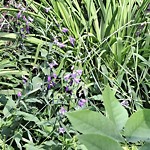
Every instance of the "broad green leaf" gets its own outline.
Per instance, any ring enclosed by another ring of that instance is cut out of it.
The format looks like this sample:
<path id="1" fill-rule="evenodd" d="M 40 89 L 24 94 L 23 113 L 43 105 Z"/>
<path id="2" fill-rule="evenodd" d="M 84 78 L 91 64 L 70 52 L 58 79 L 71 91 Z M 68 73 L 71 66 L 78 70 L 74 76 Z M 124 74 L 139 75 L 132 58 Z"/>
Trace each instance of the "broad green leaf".
<path id="1" fill-rule="evenodd" d="M 41 86 L 43 83 L 42 79 L 36 76 L 37 77 L 35 77 L 32 79 L 33 89 L 37 89 L 42 87 Z"/>
<path id="2" fill-rule="evenodd" d="M 23 116 L 24 120 L 31 121 L 32 121 L 38 124 L 39 122 L 40 124 L 40 121 L 35 115 L 31 114 L 21 111 L 17 111 L 16 114 L 16 115 L 21 116 Z"/>
<path id="3" fill-rule="evenodd" d="M 124 126 L 128 118 L 128 114 L 126 110 L 119 102 L 119 101 L 115 98 L 114 93 L 110 88 L 108 85 L 103 92 L 102 97 L 103 95 L 104 104 L 108 118 L 115 124 L 118 130 L 121 130 Z"/>
<path id="4" fill-rule="evenodd" d="M 11 112 L 14 108 L 15 110 L 16 104 L 15 106 L 15 101 L 14 101 L 11 99 L 9 99 L 6 104 L 3 110 L 3 113 L 5 117 L 9 117 L 7 116 L 11 115 Z"/>
<path id="5" fill-rule="evenodd" d="M 141 146 L 139 150 L 149 150 L 150 148 L 150 143 L 145 143 L 142 147 Z"/>
<path id="6" fill-rule="evenodd" d="M 119 144 L 114 140 L 108 137 L 102 135 L 94 134 L 84 134 L 77 137 L 79 138 L 79 139 L 81 143 L 82 143 L 86 146 L 88 150 L 123 150 Z"/>
<path id="7" fill-rule="evenodd" d="M 144 110 L 140 110 L 134 113 L 128 120 L 125 126 L 125 134 L 127 141 L 133 142 L 140 141 L 145 141 L 150 142 L 150 110 L 148 109 L 142 109 Z"/>
<path id="8" fill-rule="evenodd" d="M 119 132 L 115 127 L 113 123 L 107 118 L 100 113 L 88 110 L 83 110 L 79 111 L 73 112 L 67 114 L 68 117 L 74 128 L 80 132 L 86 134 L 98 134 L 105 135 L 111 137 L 120 141 L 122 141 L 122 137 L 120 136 Z"/>
<path id="9" fill-rule="evenodd" d="M 34 144 L 32 143 L 30 144 L 26 144 L 23 146 L 27 149 L 25 150 L 45 150 L 40 146 L 34 146 Z"/>
<path id="10" fill-rule="evenodd" d="M 21 150 L 22 150 L 22 147 L 20 142 L 22 138 L 22 136 L 19 132 L 18 134 L 16 134 L 14 138 L 18 148 Z"/>

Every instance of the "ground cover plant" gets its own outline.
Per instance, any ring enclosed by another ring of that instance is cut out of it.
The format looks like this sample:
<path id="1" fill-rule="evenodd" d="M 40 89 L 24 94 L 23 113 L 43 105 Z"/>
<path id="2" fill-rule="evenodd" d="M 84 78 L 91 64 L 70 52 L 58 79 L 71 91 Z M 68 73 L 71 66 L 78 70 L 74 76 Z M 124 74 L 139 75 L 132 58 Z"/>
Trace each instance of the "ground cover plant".
<path id="1" fill-rule="evenodd" d="M 150 77 L 149 73 L 150 61 L 150 27 L 149 0 L 139 0 L 133 1 L 125 0 L 105 0 L 101 1 L 97 0 L 41 0 L 35 1 L 33 0 L 19 1 L 12 0 L 8 1 L 2 0 L 0 4 L 0 89 L 0 149 L 4 150 L 31 149 L 43 150 L 48 149 L 57 150 L 61 149 L 66 150 L 98 150 L 102 149 L 129 150 L 149 150 L 150 146 L 149 136 L 150 130 L 150 106 L 149 101 Z"/>

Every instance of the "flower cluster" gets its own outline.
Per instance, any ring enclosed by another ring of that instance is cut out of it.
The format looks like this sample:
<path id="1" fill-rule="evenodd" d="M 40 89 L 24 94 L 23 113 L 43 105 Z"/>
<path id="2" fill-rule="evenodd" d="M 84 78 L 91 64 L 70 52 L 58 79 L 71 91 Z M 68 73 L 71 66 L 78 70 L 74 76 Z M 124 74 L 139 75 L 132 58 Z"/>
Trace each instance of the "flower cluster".
<path id="1" fill-rule="evenodd" d="M 85 99 L 81 99 L 78 101 L 78 105 L 81 107 L 82 107 L 87 103 L 85 102 L 89 102 Z"/>
<path id="2" fill-rule="evenodd" d="M 66 47 L 66 44 L 65 44 L 61 42 L 59 42 L 59 41 L 55 36 L 54 41 L 54 45 L 55 43 L 58 47 L 62 48 Z M 68 39 L 68 40 L 73 47 L 75 46 L 75 37 L 74 39 L 71 35 Z M 69 29 L 64 27 L 62 27 L 61 32 L 63 32 L 65 34 L 69 32 Z"/>
<path id="3" fill-rule="evenodd" d="M 68 84 L 65 89 L 65 91 L 70 93 L 71 95 L 72 91 L 70 90 L 70 86 L 72 86 L 74 84 L 79 84 L 80 80 L 81 80 L 80 77 L 82 74 L 82 70 L 75 70 L 71 73 L 67 73 L 64 77 L 65 82 L 69 83 Z"/>
<path id="4" fill-rule="evenodd" d="M 18 11 L 16 18 L 17 17 L 18 20 L 21 20 L 25 22 L 25 24 L 20 30 L 20 31 L 22 35 L 22 37 L 25 37 L 25 34 L 29 34 L 30 33 L 29 29 L 30 31 L 30 27 L 29 24 L 34 21 L 33 20 L 29 15 L 28 17 L 24 15 L 24 13 L 26 10 L 23 6 L 22 9 L 20 4 L 17 8 L 19 9 L 19 13 Z"/>
<path id="5" fill-rule="evenodd" d="M 54 60 L 50 63 L 49 62 L 49 66 L 52 72 L 51 74 L 47 76 L 47 81 L 48 85 L 47 88 L 50 89 L 52 89 L 50 88 L 55 86 L 55 82 L 54 82 L 57 77 L 57 74 L 55 72 L 54 73 L 52 69 L 59 64 Z"/>

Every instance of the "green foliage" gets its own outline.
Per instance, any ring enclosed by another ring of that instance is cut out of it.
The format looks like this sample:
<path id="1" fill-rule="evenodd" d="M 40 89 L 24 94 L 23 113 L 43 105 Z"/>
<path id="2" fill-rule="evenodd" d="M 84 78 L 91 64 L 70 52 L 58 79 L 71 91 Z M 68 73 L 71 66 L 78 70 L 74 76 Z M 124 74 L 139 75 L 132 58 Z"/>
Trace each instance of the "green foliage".
<path id="1" fill-rule="evenodd" d="M 105 136 L 100 135 L 96 134 L 85 134 L 78 136 L 80 141 L 85 144 L 88 149 L 99 150 L 101 149 L 106 150 L 110 149 L 111 150 L 123 150 L 119 144 L 114 140 Z"/>
<path id="2" fill-rule="evenodd" d="M 150 132 L 150 119 L 149 115 L 150 111 L 149 109 L 142 109 L 144 110 L 140 110 L 136 112 L 132 115 L 131 114 L 130 120 L 129 118 L 125 126 L 125 135 L 128 141 L 132 142 L 143 141 L 149 142 L 150 140 L 149 136 Z"/>
<path id="3" fill-rule="evenodd" d="M 149 55 L 150 35 L 149 31 L 150 25 L 149 0 L 138 0 L 134 1 L 128 0 L 50 0 L 48 1 L 44 0 L 8 1 L 1 0 L 0 5 L 0 109 L 0 149 L 5 150 L 39 149 L 40 150 L 48 149 L 57 150 L 62 149 L 66 150 L 109 149 L 122 149 L 126 150 L 149 149 L 149 97 L 150 77 L 149 72 L 150 60 Z M 70 123 L 65 115 L 68 110 L 68 117 L 72 124 Z M 65 75 L 70 75 L 69 79 L 64 79 Z M 82 71 L 82 76 L 75 71 Z M 66 33 L 62 30 L 66 28 Z M 113 86 L 113 91 L 109 88 Z M 79 135 L 78 131 L 83 134 Z M 73 43 L 70 41 L 72 37 Z"/>
<path id="4" fill-rule="evenodd" d="M 116 125 L 116 121 L 113 121 L 118 117 L 119 119 L 120 115 L 117 114 L 119 113 L 114 113 L 116 109 L 117 106 L 118 110 L 120 107 L 120 111 L 121 115 L 123 112 L 126 114 L 125 108 L 122 107 L 114 96 L 114 92 L 112 91 L 111 90 L 109 86 L 107 86 L 103 93 L 104 105 L 107 113 L 109 114 L 110 109 L 111 107 L 111 118 L 110 115 L 104 116 L 99 112 L 94 112 L 90 110 L 84 110 L 72 112 L 68 113 L 67 115 L 70 121 L 76 130 L 83 134 L 79 136 L 79 139 L 89 149 L 91 149 L 93 145 L 93 149 L 97 150 L 98 149 L 103 149 L 108 148 L 108 145 L 117 149 L 121 149 L 117 142 L 121 140 L 117 138 L 116 139 L 116 134 L 114 131 L 120 130 L 120 125 L 118 126 Z M 129 142 L 139 142 L 137 141 L 145 142 L 149 142 L 150 122 L 150 118 L 149 116 L 150 110 L 146 109 L 141 109 L 143 110 L 139 110 L 133 114 L 132 114 L 130 118 L 126 117 L 125 115 L 126 122 L 123 120 L 124 126 L 122 127 L 126 127 L 119 133 L 124 135 L 126 140 Z M 109 101 L 112 101 L 110 102 L 115 104 L 110 106 L 109 107 L 110 103 Z M 125 118 L 120 118 L 120 122 L 122 123 L 121 119 Z M 110 123 L 107 122 L 109 121 Z"/>
<path id="5" fill-rule="evenodd" d="M 128 114 L 127 112 L 117 99 L 115 98 L 114 93 L 110 88 L 111 87 L 107 86 L 104 91 L 103 94 L 104 105 L 106 110 L 106 114 L 109 119 L 114 123 L 118 130 L 122 130 L 122 129 L 124 126 L 128 118 Z"/>

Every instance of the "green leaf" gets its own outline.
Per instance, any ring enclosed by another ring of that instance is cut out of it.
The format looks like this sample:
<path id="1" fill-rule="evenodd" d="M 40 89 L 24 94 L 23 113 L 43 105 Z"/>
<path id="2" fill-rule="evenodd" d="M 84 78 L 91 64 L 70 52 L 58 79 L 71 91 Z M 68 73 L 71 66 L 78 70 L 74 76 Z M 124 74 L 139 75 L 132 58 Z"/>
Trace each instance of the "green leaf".
<path id="1" fill-rule="evenodd" d="M 119 144 L 114 140 L 108 137 L 96 134 L 86 134 L 82 135 L 78 136 L 78 137 L 80 141 L 81 142 L 86 146 L 88 150 L 123 150 Z"/>
<path id="2" fill-rule="evenodd" d="M 115 124 L 118 130 L 121 130 L 124 126 L 128 118 L 128 114 L 126 110 L 119 102 L 119 101 L 115 98 L 114 93 L 110 88 L 108 85 L 103 92 L 102 97 L 103 95 L 104 104 L 106 111 L 107 115 L 111 121 Z"/>
<path id="3" fill-rule="evenodd" d="M 125 134 L 127 141 L 133 142 L 140 141 L 145 141 L 150 142 L 150 110 L 148 109 L 142 109 L 144 110 L 140 110 L 133 114 L 128 120 L 125 126 Z"/>
<path id="4" fill-rule="evenodd" d="M 15 106 L 15 101 L 14 101 L 11 99 L 9 99 L 6 104 L 3 110 L 3 113 L 5 117 L 9 117 L 7 116 L 11 115 L 11 112 L 14 108 L 15 110 L 16 104 Z"/>
<path id="5" fill-rule="evenodd" d="M 43 85 L 42 79 L 36 76 L 36 78 L 35 76 L 32 80 L 33 85 L 33 89 L 36 89 L 41 88 L 42 83 Z"/>
<path id="6" fill-rule="evenodd" d="M 45 150 L 40 146 L 34 146 L 34 144 L 32 143 L 30 144 L 26 144 L 23 146 L 27 149 L 25 150 Z"/>
<path id="7" fill-rule="evenodd" d="M 98 134 L 105 135 L 111 137 L 120 141 L 122 141 L 122 137 L 120 136 L 119 132 L 115 127 L 113 123 L 107 118 L 100 113 L 88 110 L 82 110 L 80 111 L 72 112 L 67 114 L 67 116 L 74 127 L 77 130 L 82 133 L 87 134 Z"/>
<path id="8" fill-rule="evenodd" d="M 150 143 L 145 143 L 142 147 L 141 146 L 139 150 L 149 150 L 150 148 Z"/>
<path id="9" fill-rule="evenodd" d="M 102 97 L 102 95 L 100 93 L 99 95 L 95 95 L 89 98 L 93 99 L 91 100 L 101 101 Z"/>
<path id="10" fill-rule="evenodd" d="M 40 123 L 40 121 L 37 117 L 32 114 L 27 113 L 22 111 L 18 111 L 17 110 L 16 115 L 21 116 L 23 116 L 24 120 L 31 121 L 35 122 L 36 124 Z"/>

